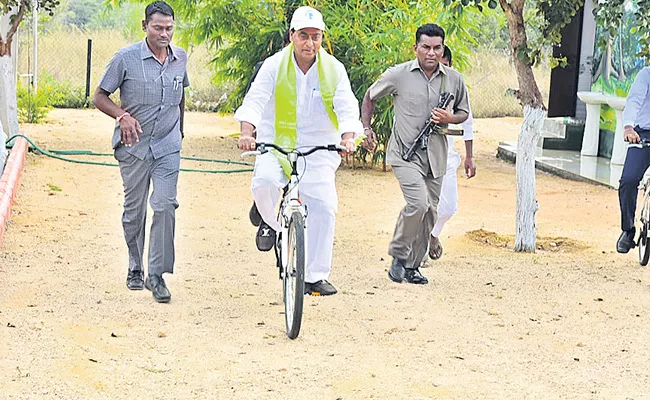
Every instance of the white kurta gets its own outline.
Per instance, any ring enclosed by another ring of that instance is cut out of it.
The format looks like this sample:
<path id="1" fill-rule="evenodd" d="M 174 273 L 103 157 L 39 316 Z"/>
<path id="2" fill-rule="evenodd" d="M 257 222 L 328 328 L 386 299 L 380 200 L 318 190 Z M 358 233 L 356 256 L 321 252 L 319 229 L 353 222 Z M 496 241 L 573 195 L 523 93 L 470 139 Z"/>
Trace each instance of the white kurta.
<path id="1" fill-rule="evenodd" d="M 448 142 L 448 155 L 446 172 L 443 179 L 438 207 L 438 217 L 431 234 L 432 236 L 439 237 L 442 230 L 446 222 L 457 212 L 458 204 L 457 170 L 461 163 L 461 156 L 454 148 L 454 140 L 452 136 L 447 136 Z M 473 140 L 473 116 L 470 108 L 468 117 L 461 125 L 463 132 L 463 137 L 464 141 Z"/>
<path id="2" fill-rule="evenodd" d="M 338 201 L 335 184 L 335 172 L 340 164 L 340 156 L 335 152 L 319 151 L 297 162 L 300 179 L 300 195 L 308 210 L 307 231 L 307 264 L 305 281 L 312 283 L 322 279 L 328 279 L 330 274 L 334 235 L 335 215 Z M 348 132 L 361 133 L 363 129 L 359 117 L 359 105 L 351 89 L 348 77 L 343 65 L 337 61 L 339 79 L 334 96 L 333 103 L 339 126 L 338 132 L 331 121 L 321 96 L 318 74 L 318 58 L 305 75 L 293 58 L 296 75 L 297 97 L 297 148 L 340 143 L 342 134 Z M 242 105 L 235 113 L 235 120 L 249 122 L 257 128 L 257 142 L 273 142 L 275 135 L 275 84 L 281 60 L 281 53 L 276 53 L 264 62 Z M 277 231 L 281 230 L 275 215 L 275 208 L 282 189 L 286 184 L 287 180 L 278 161 L 271 153 L 257 157 L 251 187 L 252 193 L 261 216 L 267 224 Z"/>

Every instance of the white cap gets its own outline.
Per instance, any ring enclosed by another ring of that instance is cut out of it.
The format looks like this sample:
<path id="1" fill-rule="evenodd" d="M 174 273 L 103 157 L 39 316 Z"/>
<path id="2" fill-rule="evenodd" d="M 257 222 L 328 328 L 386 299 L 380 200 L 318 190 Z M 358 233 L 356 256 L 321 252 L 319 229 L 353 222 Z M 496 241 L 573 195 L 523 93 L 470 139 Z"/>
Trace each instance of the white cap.
<path id="1" fill-rule="evenodd" d="M 326 27 L 323 20 L 322 14 L 317 10 L 311 7 L 307 6 L 302 6 L 295 10 L 291 20 L 290 29 L 297 31 L 306 28 L 315 28 L 324 31 Z"/>

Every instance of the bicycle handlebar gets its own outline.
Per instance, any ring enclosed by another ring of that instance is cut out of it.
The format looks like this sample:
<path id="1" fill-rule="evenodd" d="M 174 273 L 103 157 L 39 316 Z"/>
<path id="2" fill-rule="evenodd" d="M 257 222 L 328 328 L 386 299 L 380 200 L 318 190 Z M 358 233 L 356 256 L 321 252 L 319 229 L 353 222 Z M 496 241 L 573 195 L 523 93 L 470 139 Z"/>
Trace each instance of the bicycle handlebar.
<path id="1" fill-rule="evenodd" d="M 628 143 L 628 146 L 631 147 L 642 148 L 646 147 L 650 147 L 650 140 L 646 139 L 640 139 L 642 140 L 638 143 Z"/>
<path id="2" fill-rule="evenodd" d="M 277 145 L 273 143 L 258 142 L 256 145 L 256 150 L 252 151 L 248 151 L 241 154 L 241 158 L 251 155 L 259 155 L 267 153 L 269 150 L 266 148 L 271 148 L 276 150 L 281 153 L 287 156 L 292 153 L 294 153 L 300 156 L 304 157 L 313 153 L 320 150 L 335 151 L 347 151 L 346 147 L 337 144 L 333 144 L 325 145 L 315 146 L 306 151 L 300 151 L 296 149 L 288 151 Z"/>

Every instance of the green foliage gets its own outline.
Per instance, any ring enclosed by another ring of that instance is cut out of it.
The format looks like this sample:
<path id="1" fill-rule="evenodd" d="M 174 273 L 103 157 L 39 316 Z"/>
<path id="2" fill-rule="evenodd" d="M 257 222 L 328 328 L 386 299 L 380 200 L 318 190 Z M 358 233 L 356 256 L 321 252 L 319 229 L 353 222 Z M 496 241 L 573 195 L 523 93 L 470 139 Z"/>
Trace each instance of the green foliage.
<path id="1" fill-rule="evenodd" d="M 522 15 L 527 37 L 526 46 L 513 49 L 518 59 L 531 66 L 537 65 L 544 60 L 549 53 L 548 49 L 560 43 L 562 29 L 569 24 L 578 11 L 584 4 L 584 0 L 521 0 L 524 5 Z M 446 0 L 451 4 L 456 4 L 483 9 L 481 5 L 483 0 L 471 0 L 463 2 L 463 0 Z M 550 61 L 553 67 L 565 64 L 566 60 L 558 59 Z M 490 2 L 489 8 L 496 8 L 496 2 Z"/>
<path id="2" fill-rule="evenodd" d="M 78 30 L 85 32 L 92 32 L 114 30 L 118 31 L 131 42 L 139 40 L 143 37 L 140 21 L 144 18 L 143 4 L 125 1 L 118 7 L 106 7 L 103 0 L 62 0 L 54 16 L 44 15 L 39 15 L 39 32 L 43 34 L 49 34 L 63 31 Z"/>
<path id="3" fill-rule="evenodd" d="M 594 14 L 598 26 L 606 29 L 609 35 L 602 35 L 597 44 L 599 48 L 603 49 L 607 47 L 609 39 L 617 36 L 617 30 L 622 25 L 624 14 L 625 0 L 609 0 L 605 2 L 595 2 Z M 650 1 L 646 0 L 636 0 L 637 7 L 634 13 L 634 17 L 636 26 L 631 29 L 630 33 L 635 36 L 638 40 L 640 50 L 635 56 L 644 59 L 646 63 L 650 63 Z"/>
<path id="4" fill-rule="evenodd" d="M 228 92 L 232 91 L 232 87 L 228 86 L 222 86 L 210 85 L 202 87 L 198 87 L 192 84 L 189 88 L 186 89 L 186 110 L 189 111 L 212 112 L 218 112 L 223 103 L 226 101 Z"/>
<path id="5" fill-rule="evenodd" d="M 85 97 L 85 89 L 79 86 L 66 81 L 57 81 L 52 74 L 48 73 L 39 75 L 39 91 L 43 88 L 44 92 L 47 93 L 47 105 L 56 108 L 83 108 L 87 106 L 87 100 Z"/>
<path id="6" fill-rule="evenodd" d="M 360 102 L 367 89 L 389 66 L 414 58 L 413 46 L 417 27 L 425 23 L 434 22 L 444 27 L 447 34 L 446 43 L 454 50 L 456 67 L 461 69 L 467 65 L 471 46 L 476 43 L 474 37 L 479 29 L 478 10 L 465 10 L 459 5 L 448 7 L 440 0 L 427 0 L 407 2 L 400 0 L 361 0 L 353 1 L 331 0 L 313 0 L 306 3 L 322 11 L 328 28 L 323 46 L 332 53 L 347 67 L 353 89 Z M 286 29 L 293 11 L 305 2 L 294 0 L 208 0 L 199 3 L 187 0 L 173 0 L 169 3 L 175 8 L 180 36 L 180 44 L 187 47 L 200 43 L 207 43 L 213 56 L 212 65 L 216 73 L 215 84 L 219 86 L 233 85 L 234 89 L 219 105 L 221 111 L 231 112 L 242 102 L 245 87 L 256 63 L 275 53 L 281 48 L 282 36 Z M 384 158 L 385 143 L 390 134 L 393 117 L 390 99 L 385 99 L 377 104 L 373 126 L 380 139 L 379 150 L 371 155 L 360 152 L 358 158 L 371 157 L 373 162 L 381 162 Z"/>
<path id="7" fill-rule="evenodd" d="M 65 15 L 64 22 L 67 25 L 73 25 L 80 28 L 84 28 L 89 25 L 98 14 L 100 14 L 103 9 L 100 2 L 93 0 L 69 0 L 68 7 L 69 12 Z"/>
<path id="8" fill-rule="evenodd" d="M 60 192 L 63 190 L 55 184 L 49 183 L 47 185 L 50 190 L 50 191 L 55 192 Z"/>
<path id="9" fill-rule="evenodd" d="M 50 94 L 49 89 L 46 85 L 39 86 L 37 93 L 35 95 L 30 87 L 24 87 L 19 80 L 17 87 L 17 96 L 18 116 L 19 122 L 28 123 L 38 123 L 42 121 L 46 118 L 48 113 L 51 108 L 49 104 L 49 98 Z"/>
<path id="10" fill-rule="evenodd" d="M 24 11 L 27 12 L 31 11 L 33 6 L 33 0 L 0 0 L 0 9 L 3 14 L 8 14 L 10 10 L 16 7 L 23 8 Z M 38 9 L 50 15 L 54 15 L 54 9 L 60 4 L 59 0 L 38 0 Z"/>
<path id="11" fill-rule="evenodd" d="M 63 108 L 82 108 L 86 106 L 85 90 L 74 86 L 68 82 L 59 82 L 50 73 L 45 73 L 39 76 L 38 92 L 34 94 L 30 86 L 26 86 L 19 80 L 17 87 L 17 96 L 18 114 L 20 122 L 34 123 L 38 123 L 45 119 L 49 111 L 52 107 Z"/>

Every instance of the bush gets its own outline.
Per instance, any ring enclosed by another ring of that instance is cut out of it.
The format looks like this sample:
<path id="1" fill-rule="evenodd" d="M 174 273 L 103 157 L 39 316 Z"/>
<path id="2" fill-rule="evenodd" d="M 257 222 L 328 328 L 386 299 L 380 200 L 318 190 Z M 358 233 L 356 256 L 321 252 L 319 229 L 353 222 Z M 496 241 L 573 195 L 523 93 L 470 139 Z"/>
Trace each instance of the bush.
<path id="1" fill-rule="evenodd" d="M 51 106 L 57 108 L 83 108 L 87 106 L 88 101 L 85 96 L 85 88 L 73 85 L 70 81 L 57 81 L 54 76 L 48 73 L 44 73 L 39 79 L 39 86 L 46 86 L 49 94 L 48 103 Z"/>
<path id="2" fill-rule="evenodd" d="M 25 123 L 38 123 L 42 121 L 46 118 L 48 113 L 51 108 L 49 104 L 49 97 L 48 86 L 40 86 L 35 94 L 31 88 L 32 87 L 24 87 L 22 83 L 19 80 L 16 93 L 17 95 L 18 117 L 20 122 Z"/>
<path id="3" fill-rule="evenodd" d="M 228 94 L 232 91 L 232 88 L 220 87 L 213 85 L 195 88 L 191 86 L 186 89 L 186 105 L 185 109 L 188 111 L 213 112 L 217 112 L 227 99 Z"/>

